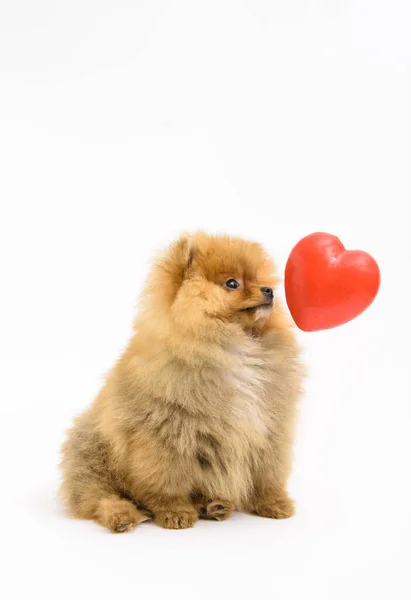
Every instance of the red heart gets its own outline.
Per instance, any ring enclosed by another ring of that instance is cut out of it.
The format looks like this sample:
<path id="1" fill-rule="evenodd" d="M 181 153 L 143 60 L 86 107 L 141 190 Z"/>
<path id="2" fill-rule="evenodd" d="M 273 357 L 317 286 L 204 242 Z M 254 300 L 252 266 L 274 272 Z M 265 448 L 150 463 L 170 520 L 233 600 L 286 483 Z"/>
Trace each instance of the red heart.
<path id="1" fill-rule="evenodd" d="M 313 233 L 300 240 L 292 250 L 287 262 L 285 272 L 285 289 L 287 304 L 297 326 L 304 331 L 314 331 L 332 328 L 344 324 L 361 314 L 372 302 L 376 296 L 380 283 L 380 272 L 376 261 L 364 251 L 347 251 L 339 239 L 335 236 L 325 233 Z"/>

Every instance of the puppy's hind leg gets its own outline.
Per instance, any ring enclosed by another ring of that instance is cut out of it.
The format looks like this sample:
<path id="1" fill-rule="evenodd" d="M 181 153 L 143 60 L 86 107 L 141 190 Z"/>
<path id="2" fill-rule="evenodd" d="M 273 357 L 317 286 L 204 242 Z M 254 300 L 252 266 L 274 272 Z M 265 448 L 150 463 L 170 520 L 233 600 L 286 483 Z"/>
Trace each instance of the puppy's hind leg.
<path id="1" fill-rule="evenodd" d="M 115 490 L 105 485 L 100 485 L 96 482 L 84 483 L 80 487 L 78 481 L 76 487 L 69 490 L 64 483 L 62 489 L 63 499 L 71 514 L 77 518 L 94 520 L 115 533 L 120 533 L 132 530 L 139 524 L 150 519 L 151 517 L 148 511 L 138 509 L 132 501 L 119 495 Z"/>
<path id="2" fill-rule="evenodd" d="M 150 519 L 149 513 L 137 509 L 135 505 L 130 501 L 122 498 L 115 494 L 101 498 L 98 502 L 95 513 L 95 520 L 115 533 L 120 533 L 134 529 L 139 524 Z"/>
<path id="3" fill-rule="evenodd" d="M 86 423 L 79 422 L 69 433 L 68 438 L 63 448 L 63 459 L 61 463 L 63 474 L 63 481 L 61 489 L 61 495 L 63 502 L 71 514 L 77 518 L 94 520 L 106 527 L 113 532 L 118 533 L 131 530 L 138 524 L 151 518 L 150 514 L 143 510 L 139 510 L 129 497 L 121 484 L 120 478 L 116 477 L 111 463 L 109 447 L 103 442 L 98 433 Z"/>

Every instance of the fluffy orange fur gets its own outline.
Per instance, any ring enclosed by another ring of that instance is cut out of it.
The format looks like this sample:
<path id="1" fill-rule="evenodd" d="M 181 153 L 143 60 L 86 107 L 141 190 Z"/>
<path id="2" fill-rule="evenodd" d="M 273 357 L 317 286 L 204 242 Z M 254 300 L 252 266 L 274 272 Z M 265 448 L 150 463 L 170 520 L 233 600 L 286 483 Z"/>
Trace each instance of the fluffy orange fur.
<path id="1" fill-rule="evenodd" d="M 93 519 L 115 532 L 127 531 L 146 519 L 154 519 L 162 528 L 190 528 L 199 517 L 220 520 L 227 518 L 234 509 L 274 518 L 284 518 L 293 515 L 294 507 L 287 493 L 287 481 L 290 471 L 296 408 L 300 393 L 302 373 L 298 349 L 289 320 L 279 303 L 266 289 L 277 286 L 274 264 L 260 245 L 235 238 L 198 233 L 192 236 L 183 236 L 155 261 L 142 297 L 133 335 L 126 349 L 108 376 L 103 388 L 90 408 L 76 420 L 63 447 L 62 469 L 63 473 L 62 498 L 70 513 L 80 518 Z"/>

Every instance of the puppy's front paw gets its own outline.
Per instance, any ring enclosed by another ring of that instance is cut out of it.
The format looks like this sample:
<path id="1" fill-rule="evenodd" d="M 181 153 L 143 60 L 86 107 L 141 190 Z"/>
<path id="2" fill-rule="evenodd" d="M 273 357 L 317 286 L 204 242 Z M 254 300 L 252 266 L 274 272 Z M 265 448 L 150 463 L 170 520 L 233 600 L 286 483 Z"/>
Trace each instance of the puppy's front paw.
<path id="1" fill-rule="evenodd" d="M 286 495 L 278 497 L 274 497 L 267 499 L 263 499 L 257 502 L 254 513 L 262 517 L 278 519 L 291 518 L 295 513 L 295 507 L 294 502 Z"/>
<path id="2" fill-rule="evenodd" d="M 220 521 L 227 519 L 232 513 L 233 507 L 230 502 L 220 501 L 213 501 L 197 507 L 200 517 L 206 519 L 211 519 L 215 520 Z"/>
<path id="3" fill-rule="evenodd" d="M 184 529 L 193 527 L 194 524 L 198 517 L 197 513 L 194 511 L 182 511 L 165 510 L 156 512 L 155 517 L 155 522 L 162 527 L 166 529 Z"/>

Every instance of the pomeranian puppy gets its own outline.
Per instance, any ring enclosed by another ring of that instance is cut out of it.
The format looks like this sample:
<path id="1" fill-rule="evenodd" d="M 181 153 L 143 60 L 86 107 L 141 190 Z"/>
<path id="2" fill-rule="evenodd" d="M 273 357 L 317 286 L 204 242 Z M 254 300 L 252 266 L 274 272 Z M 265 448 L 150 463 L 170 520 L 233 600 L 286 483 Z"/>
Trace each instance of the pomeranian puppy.
<path id="1" fill-rule="evenodd" d="M 289 319 L 275 298 L 276 278 L 274 264 L 260 245 L 227 236 L 211 236 L 200 233 L 180 238 L 155 262 L 141 301 L 132 339 L 107 378 L 104 386 L 91 407 L 76 420 L 63 447 L 62 469 L 63 473 L 62 498 L 71 514 L 80 518 L 93 519 L 114 532 L 126 531 L 151 518 L 163 528 L 180 529 L 192 527 L 198 518 L 224 520 L 236 509 L 270 518 L 287 518 L 294 514 L 294 505 L 287 492 L 287 481 L 290 472 L 296 407 L 300 395 L 302 372 L 298 349 Z"/>

